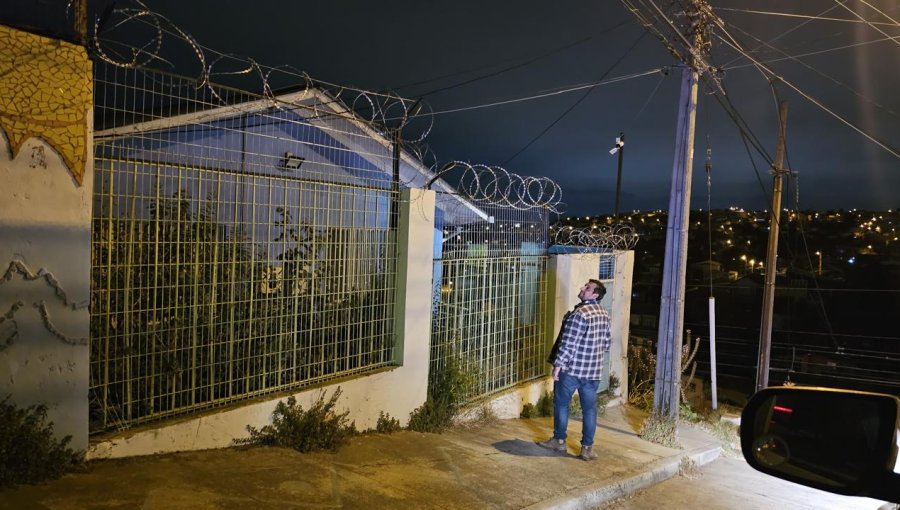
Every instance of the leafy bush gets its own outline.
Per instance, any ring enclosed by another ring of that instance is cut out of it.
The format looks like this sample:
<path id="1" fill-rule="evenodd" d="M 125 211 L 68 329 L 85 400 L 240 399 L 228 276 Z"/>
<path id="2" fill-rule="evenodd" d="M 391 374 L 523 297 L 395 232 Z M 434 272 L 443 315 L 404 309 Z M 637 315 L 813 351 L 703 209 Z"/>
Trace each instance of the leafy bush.
<path id="1" fill-rule="evenodd" d="M 235 440 L 235 444 L 270 445 L 288 447 L 305 453 L 316 450 L 335 450 L 357 433 L 354 422 L 348 422 L 349 411 L 337 414 L 334 410 L 342 389 L 337 388 L 329 399 L 325 402 L 325 392 L 321 392 L 316 402 L 306 411 L 296 403 L 296 398 L 292 396 L 287 399 L 287 403 L 279 401 L 272 416 L 272 424 L 258 429 L 248 425 L 249 438 Z"/>
<path id="2" fill-rule="evenodd" d="M 520 413 L 520 418 L 526 419 L 536 417 L 537 415 L 536 407 L 530 403 L 525 403 L 521 412 Z"/>
<path id="3" fill-rule="evenodd" d="M 523 405 L 523 409 L 519 416 L 522 418 L 526 418 L 545 417 L 553 415 L 553 396 L 552 392 L 544 392 L 539 398 L 536 404 L 527 403 Z"/>
<path id="4" fill-rule="evenodd" d="M 537 416 L 547 417 L 548 416 L 553 416 L 554 407 L 553 404 L 553 392 L 545 392 L 538 400 L 536 406 Z"/>
<path id="5" fill-rule="evenodd" d="M 692 423 L 695 423 L 701 420 L 701 416 L 692 409 L 689 404 L 681 401 L 679 409 L 679 415 L 682 419 Z"/>
<path id="6" fill-rule="evenodd" d="M 392 417 L 387 413 L 380 411 L 376 427 L 376 432 L 381 433 L 386 433 L 388 434 L 400 431 L 402 428 L 398 419 Z"/>
<path id="7" fill-rule="evenodd" d="M 413 431 L 439 433 L 451 426 L 454 419 L 467 401 L 478 379 L 477 375 L 465 371 L 458 360 L 449 356 L 443 367 L 435 371 L 431 375 L 426 402 L 411 413 L 408 428 Z"/>
<path id="8" fill-rule="evenodd" d="M 0 488 L 9 487 L 24 483 L 31 484 L 58 478 L 65 473 L 77 468 L 83 463 L 83 452 L 76 452 L 66 446 L 71 440 L 71 435 L 59 440 L 53 436 L 53 424 L 46 422 L 47 410 L 46 405 L 35 405 L 22 409 L 8 403 L 8 395 L 0 404 Z"/>

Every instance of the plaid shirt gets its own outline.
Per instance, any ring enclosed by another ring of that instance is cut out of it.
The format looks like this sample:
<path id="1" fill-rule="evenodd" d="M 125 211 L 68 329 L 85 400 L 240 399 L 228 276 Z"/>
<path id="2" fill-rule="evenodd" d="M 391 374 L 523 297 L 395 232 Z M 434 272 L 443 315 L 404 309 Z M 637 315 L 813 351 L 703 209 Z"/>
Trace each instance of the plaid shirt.
<path id="1" fill-rule="evenodd" d="M 572 376 L 590 380 L 600 380 L 601 376 L 604 353 L 608 352 L 611 344 L 610 321 L 608 312 L 595 300 L 587 300 L 576 306 L 574 310 L 566 315 L 563 322 L 558 354 L 552 364 Z"/>

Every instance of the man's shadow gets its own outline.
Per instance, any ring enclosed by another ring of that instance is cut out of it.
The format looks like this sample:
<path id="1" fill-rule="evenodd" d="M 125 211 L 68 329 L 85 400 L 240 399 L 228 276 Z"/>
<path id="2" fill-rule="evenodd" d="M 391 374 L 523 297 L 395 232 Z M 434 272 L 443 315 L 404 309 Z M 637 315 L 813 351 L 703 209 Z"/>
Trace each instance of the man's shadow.
<path id="1" fill-rule="evenodd" d="M 499 441 L 492 444 L 498 451 L 512 455 L 530 457 L 560 457 L 569 456 L 569 453 L 560 453 L 549 450 L 540 446 L 532 441 L 527 441 L 518 439 L 507 440 Z"/>

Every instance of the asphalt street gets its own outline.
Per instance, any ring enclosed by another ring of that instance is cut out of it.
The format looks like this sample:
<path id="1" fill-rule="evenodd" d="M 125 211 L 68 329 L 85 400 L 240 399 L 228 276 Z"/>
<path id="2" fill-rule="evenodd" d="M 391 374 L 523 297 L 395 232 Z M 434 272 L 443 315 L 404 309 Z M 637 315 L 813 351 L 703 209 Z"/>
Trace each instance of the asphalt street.
<path id="1" fill-rule="evenodd" d="M 795 484 L 755 471 L 742 459 L 723 456 L 701 468 L 685 469 L 684 473 L 623 498 L 611 501 L 597 508 L 597 510 L 636 510 L 665 508 L 669 509 L 742 510 L 812 510 L 875 510 L 883 506 L 883 502 L 867 498 L 841 496 Z"/>

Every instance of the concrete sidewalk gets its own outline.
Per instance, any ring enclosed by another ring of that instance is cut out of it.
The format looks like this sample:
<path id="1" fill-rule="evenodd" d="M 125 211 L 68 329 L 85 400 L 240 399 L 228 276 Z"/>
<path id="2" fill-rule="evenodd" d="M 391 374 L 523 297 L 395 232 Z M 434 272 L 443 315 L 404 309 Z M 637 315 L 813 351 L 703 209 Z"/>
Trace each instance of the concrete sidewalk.
<path id="1" fill-rule="evenodd" d="M 590 508 L 675 475 L 682 459 L 687 456 L 702 465 L 719 457 L 719 441 L 699 429 L 684 425 L 679 428 L 679 440 L 684 450 L 675 450 L 644 441 L 635 436 L 644 416 L 626 407 L 613 407 L 599 421 L 595 447 L 600 459 L 590 463 L 577 459 L 581 422 L 570 421 L 568 455 L 562 456 L 540 448 L 534 442 L 548 438 L 552 430 L 552 419 L 506 420 L 471 429 L 460 429 L 438 435 L 405 431 L 389 435 L 374 434 L 357 437 L 335 453 L 301 454 L 292 450 L 275 448 L 236 448 L 92 462 L 86 470 L 40 486 L 27 486 L 0 492 L 0 509 L 268 509 L 289 508 L 444 509 L 507 508 L 511 509 Z"/>

